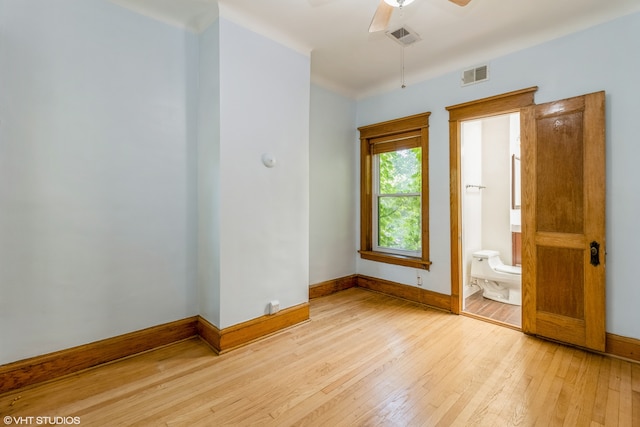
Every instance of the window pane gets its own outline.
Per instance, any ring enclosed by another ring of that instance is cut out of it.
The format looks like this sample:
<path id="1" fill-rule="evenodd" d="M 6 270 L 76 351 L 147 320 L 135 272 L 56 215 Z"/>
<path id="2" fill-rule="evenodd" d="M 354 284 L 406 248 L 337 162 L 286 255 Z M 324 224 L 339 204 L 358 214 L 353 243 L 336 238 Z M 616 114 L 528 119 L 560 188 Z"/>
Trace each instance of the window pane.
<path id="1" fill-rule="evenodd" d="M 379 164 L 380 194 L 417 193 L 421 192 L 421 159 L 422 155 L 421 148 L 415 148 L 382 153 L 379 154 Z"/>
<path id="2" fill-rule="evenodd" d="M 419 251 L 421 248 L 421 216 L 420 196 L 392 197 L 385 197 L 383 196 L 378 198 L 378 224 L 379 228 L 378 237 L 378 246 L 393 249 L 398 249 L 412 251 Z"/>

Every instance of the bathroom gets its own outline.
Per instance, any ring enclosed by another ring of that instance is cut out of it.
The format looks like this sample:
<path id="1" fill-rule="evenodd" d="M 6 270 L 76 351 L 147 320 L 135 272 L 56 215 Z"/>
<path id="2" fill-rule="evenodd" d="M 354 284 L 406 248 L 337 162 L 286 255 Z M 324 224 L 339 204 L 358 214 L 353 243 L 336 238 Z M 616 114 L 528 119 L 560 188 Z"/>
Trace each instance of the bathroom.
<path id="1" fill-rule="evenodd" d="M 486 318 L 518 328 L 521 324 L 521 226 L 520 203 L 520 123 L 519 112 L 463 122 L 461 130 L 462 204 L 463 312 L 479 317 Z M 481 269 L 485 269 L 493 274 L 482 274 Z"/>

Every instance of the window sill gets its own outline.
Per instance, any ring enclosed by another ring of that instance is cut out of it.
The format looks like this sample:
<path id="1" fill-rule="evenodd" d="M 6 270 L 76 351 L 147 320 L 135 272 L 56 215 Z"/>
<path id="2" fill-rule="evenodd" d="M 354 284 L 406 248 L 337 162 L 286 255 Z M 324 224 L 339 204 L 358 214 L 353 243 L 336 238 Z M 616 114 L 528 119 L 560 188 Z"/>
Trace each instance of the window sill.
<path id="1" fill-rule="evenodd" d="M 360 250 L 359 252 L 362 259 L 399 265 L 408 267 L 419 268 L 429 270 L 431 263 L 430 261 L 419 258 L 391 254 L 380 252 Z"/>

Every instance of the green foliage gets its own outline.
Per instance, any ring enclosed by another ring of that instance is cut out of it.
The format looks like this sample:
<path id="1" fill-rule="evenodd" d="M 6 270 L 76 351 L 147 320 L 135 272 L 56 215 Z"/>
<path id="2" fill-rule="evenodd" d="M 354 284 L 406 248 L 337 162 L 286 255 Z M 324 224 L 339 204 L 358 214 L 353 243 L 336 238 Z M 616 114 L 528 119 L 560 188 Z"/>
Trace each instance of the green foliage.
<path id="1" fill-rule="evenodd" d="M 421 167 L 422 153 L 420 148 L 414 148 L 379 154 L 379 181 L 378 214 L 378 245 L 382 247 L 413 251 L 419 251 L 421 247 Z"/>

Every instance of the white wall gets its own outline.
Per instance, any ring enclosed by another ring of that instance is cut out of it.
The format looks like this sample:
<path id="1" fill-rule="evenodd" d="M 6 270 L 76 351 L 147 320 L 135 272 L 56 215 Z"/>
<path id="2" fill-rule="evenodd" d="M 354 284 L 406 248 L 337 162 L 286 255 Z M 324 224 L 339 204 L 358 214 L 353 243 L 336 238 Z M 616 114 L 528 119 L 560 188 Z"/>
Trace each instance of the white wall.
<path id="1" fill-rule="evenodd" d="M 607 290 L 607 331 L 640 339 L 640 315 L 635 306 L 640 299 L 632 237 L 640 234 L 637 216 L 640 206 L 636 119 L 640 112 L 635 81 L 640 59 L 640 18 L 637 14 L 533 48 L 491 60 L 491 81 L 461 89 L 457 72 L 358 102 L 352 127 L 353 103 L 316 87 L 310 97 L 309 58 L 223 19 L 200 37 L 138 16 L 105 1 L 0 0 L 0 313 L 0 364 L 73 346 L 201 313 L 221 328 L 263 315 L 269 300 L 279 298 L 283 308 L 307 301 L 308 284 L 350 274 L 356 272 L 412 285 L 417 283 L 414 269 L 362 260 L 354 253 L 358 246 L 358 142 L 355 127 L 430 110 L 430 220 L 431 272 L 424 274 L 424 288 L 446 294 L 450 293 L 448 130 L 447 106 L 538 84 L 537 103 L 603 90 L 607 90 L 607 225 L 608 229 Z M 264 151 L 271 151 L 279 160 L 275 169 L 266 169 L 259 160 Z M 328 165 L 331 151 L 349 157 L 352 175 L 341 157 Z M 323 184 L 343 186 L 335 196 L 324 191 Z M 343 206 L 350 192 L 352 206 Z M 341 144 L 351 138 L 351 150 Z"/>
<path id="2" fill-rule="evenodd" d="M 198 266 L 198 298 L 199 314 L 215 325 L 220 325 L 220 191 L 221 186 L 220 175 L 220 80 L 219 23 L 217 20 L 199 36 L 198 113 Z"/>
<path id="3" fill-rule="evenodd" d="M 431 110 L 430 125 L 430 230 L 432 269 L 424 278 L 424 288 L 446 294 L 450 293 L 449 191 L 448 114 L 444 107 L 537 85 L 536 102 L 541 103 L 602 90 L 607 91 L 607 207 L 607 332 L 640 339 L 640 312 L 636 307 L 640 297 L 637 275 L 634 236 L 640 235 L 640 223 L 637 218 L 640 210 L 640 194 L 635 187 L 640 180 L 640 168 L 636 166 L 640 153 L 640 147 L 637 143 L 637 119 L 640 115 L 640 103 L 638 99 L 637 71 L 640 66 L 640 14 L 634 14 L 581 32 L 500 58 L 490 59 L 491 79 L 483 83 L 460 88 L 460 73 L 452 73 L 421 83 L 409 82 L 406 89 L 360 100 L 357 109 L 357 126 L 364 125 Z M 396 266 L 387 266 L 358 259 L 357 272 L 412 285 L 415 281 L 414 270 Z"/>
<path id="4" fill-rule="evenodd" d="M 269 300 L 278 299 L 281 309 L 308 302 L 309 259 L 309 144 L 310 58 L 220 17 L 220 195 L 220 325 L 215 325 L 223 328 L 267 314 Z M 278 162 L 274 168 L 266 168 L 260 159 L 264 152 L 272 153 Z"/>
<path id="5" fill-rule="evenodd" d="M 355 226 L 357 212 L 353 200 L 359 179 L 353 167 L 359 160 L 358 146 L 353 144 L 357 132 L 355 128 L 355 101 L 341 96 L 315 85 L 311 85 L 310 145 L 310 255 L 309 285 L 354 274 L 357 233 Z"/>
<path id="6" fill-rule="evenodd" d="M 482 121 L 478 120 L 464 121 L 461 125 L 461 156 L 462 198 L 463 243 L 462 241 L 463 255 L 462 276 L 464 285 L 469 285 L 472 254 L 477 251 L 484 249 L 482 240 L 483 234 L 482 230 L 483 218 L 483 190 L 476 187 L 465 187 L 469 185 L 484 185 L 482 177 L 483 164 L 480 160 L 482 156 L 483 145 L 482 134 Z"/>
<path id="7" fill-rule="evenodd" d="M 110 3 L 94 0 L 19 0 L 0 0 L 0 364 L 65 348 L 191 316 L 197 313 L 195 277 L 196 261 L 195 129 L 197 37 L 133 14 Z"/>
<path id="8" fill-rule="evenodd" d="M 509 135 L 510 119 L 508 115 L 494 117 L 482 119 L 482 153 L 480 161 L 482 162 L 482 181 L 486 188 L 482 190 L 482 249 L 497 250 L 500 254 L 501 260 L 508 265 L 512 265 L 512 239 L 510 227 L 510 207 L 511 180 L 510 167 L 511 162 L 510 153 L 510 140 Z"/>

